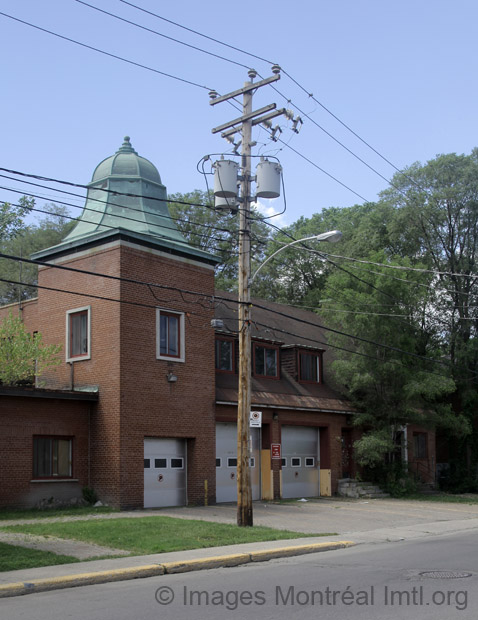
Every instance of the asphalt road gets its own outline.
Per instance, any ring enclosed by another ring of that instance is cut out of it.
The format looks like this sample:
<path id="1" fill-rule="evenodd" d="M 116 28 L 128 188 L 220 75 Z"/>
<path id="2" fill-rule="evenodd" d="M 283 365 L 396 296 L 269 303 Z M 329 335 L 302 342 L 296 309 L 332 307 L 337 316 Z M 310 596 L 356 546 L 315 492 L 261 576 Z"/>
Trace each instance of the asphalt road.
<path id="1" fill-rule="evenodd" d="M 408 618 L 423 620 L 476 619 L 478 612 L 478 531 L 399 542 L 361 545 L 353 548 L 232 568 L 164 576 L 154 578 L 34 594 L 0 601 L 0 616 L 9 620 L 29 619 L 42 620 L 70 619 L 77 620 L 148 620 L 156 618 L 163 620 L 222 620 L 226 618 L 288 620 L 293 613 L 296 619 L 381 620 Z M 439 571 L 430 575 L 422 575 L 426 571 Z"/>

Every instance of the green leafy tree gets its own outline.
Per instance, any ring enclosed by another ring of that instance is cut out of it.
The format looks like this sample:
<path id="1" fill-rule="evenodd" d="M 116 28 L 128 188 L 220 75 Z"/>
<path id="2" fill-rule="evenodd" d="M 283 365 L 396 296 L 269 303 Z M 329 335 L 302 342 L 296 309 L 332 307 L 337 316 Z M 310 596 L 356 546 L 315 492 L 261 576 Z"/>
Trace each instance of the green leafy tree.
<path id="1" fill-rule="evenodd" d="M 28 225 L 24 223 L 8 236 L 0 240 L 0 251 L 8 255 L 23 258 L 29 258 L 31 254 L 42 249 L 58 244 L 71 229 L 74 225 L 73 221 L 67 218 L 68 210 L 63 206 L 51 203 L 43 206 L 43 210 L 49 213 L 35 224 Z M 21 301 L 35 296 L 36 292 L 34 286 L 37 282 L 38 270 L 36 265 L 27 263 L 12 259 L 0 258 L 0 279 L 11 280 L 7 282 L 0 282 L 0 305 Z M 34 207 L 34 200 L 29 198 L 29 206 Z M 11 282 L 24 282 L 24 285 Z"/>
<path id="2" fill-rule="evenodd" d="M 428 286 L 434 276 L 412 271 L 400 272 L 400 277 L 391 277 L 388 268 L 368 265 L 360 271 L 360 280 L 351 273 L 336 271 L 328 277 L 325 293 L 334 301 L 324 302 L 321 313 L 327 325 L 343 333 L 332 333 L 329 337 L 330 343 L 339 348 L 335 353 L 336 358 L 332 365 L 337 380 L 359 411 L 354 423 L 368 430 L 356 444 L 356 456 L 359 463 L 370 467 L 382 462 L 385 455 L 393 451 L 394 439 L 405 424 L 414 423 L 424 426 L 445 428 L 455 436 L 464 436 L 471 431 L 466 417 L 453 413 L 449 396 L 456 391 L 456 385 L 451 376 L 449 365 L 442 355 L 441 330 L 427 329 L 427 321 L 433 313 L 434 297 Z M 382 252 L 369 255 L 369 260 L 376 263 L 386 263 L 391 266 L 410 267 L 409 259 L 390 259 Z"/>
<path id="3" fill-rule="evenodd" d="M 216 288 L 233 291 L 237 286 L 238 272 L 239 214 L 219 213 L 211 208 L 190 206 L 197 204 L 214 205 L 212 193 L 197 190 L 187 193 L 176 193 L 169 196 L 169 200 L 174 201 L 168 204 L 171 215 L 174 219 L 180 231 L 191 244 L 215 254 L 222 259 L 216 270 Z M 253 264 L 259 264 L 265 258 L 265 251 L 270 236 L 269 227 L 262 221 L 259 213 L 253 209 L 251 215 L 252 219 L 251 228 L 251 255 L 253 259 Z"/>
<path id="4" fill-rule="evenodd" d="M 0 324 L 0 383 L 6 385 L 13 385 L 25 382 L 32 382 L 34 378 L 42 375 L 47 369 L 59 365 L 61 360 L 57 357 L 61 350 L 61 345 L 45 345 L 42 340 L 41 334 L 32 335 L 28 333 L 21 319 L 10 314 Z"/>
<path id="5" fill-rule="evenodd" d="M 18 205 L 13 205 L 7 202 L 0 203 L 0 241 L 3 241 L 16 235 L 21 230 L 24 228 L 24 218 L 30 213 L 31 209 L 34 205 L 34 200 L 24 195 L 19 201 Z"/>

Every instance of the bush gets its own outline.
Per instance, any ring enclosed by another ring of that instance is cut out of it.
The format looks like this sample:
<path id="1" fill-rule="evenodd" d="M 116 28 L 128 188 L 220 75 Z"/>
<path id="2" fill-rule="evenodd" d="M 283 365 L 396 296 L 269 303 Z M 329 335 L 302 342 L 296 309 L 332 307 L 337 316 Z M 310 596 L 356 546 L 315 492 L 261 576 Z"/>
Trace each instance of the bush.
<path id="1" fill-rule="evenodd" d="M 82 492 L 83 498 L 88 504 L 93 505 L 98 501 L 98 497 L 94 489 L 86 486 L 82 488 Z"/>

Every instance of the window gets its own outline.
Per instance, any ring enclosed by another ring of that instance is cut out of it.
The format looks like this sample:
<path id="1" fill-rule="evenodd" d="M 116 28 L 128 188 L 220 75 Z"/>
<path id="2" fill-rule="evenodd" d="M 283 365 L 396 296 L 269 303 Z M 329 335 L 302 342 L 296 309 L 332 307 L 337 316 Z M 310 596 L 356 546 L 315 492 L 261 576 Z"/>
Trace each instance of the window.
<path id="1" fill-rule="evenodd" d="M 314 457 L 305 457 L 305 467 L 314 467 L 315 463 L 315 461 Z"/>
<path id="2" fill-rule="evenodd" d="M 166 359 L 180 361 L 184 361 L 184 313 L 178 313 L 167 310 L 157 309 L 157 359 Z"/>
<path id="3" fill-rule="evenodd" d="M 221 458 L 216 458 L 216 467 L 219 467 L 220 468 L 222 464 Z"/>
<path id="4" fill-rule="evenodd" d="M 232 467 L 237 467 L 237 458 L 235 458 L 229 457 L 227 460 L 227 467 L 231 468 Z"/>
<path id="5" fill-rule="evenodd" d="M 67 438 L 43 437 L 33 437 L 33 478 L 67 478 L 72 477 L 72 440 Z"/>
<path id="6" fill-rule="evenodd" d="M 320 354 L 299 352 L 299 380 L 303 382 L 318 383 L 320 382 Z"/>
<path id="7" fill-rule="evenodd" d="M 274 347 L 260 345 L 254 342 L 253 347 L 253 363 L 254 373 L 256 376 L 271 377 L 278 378 L 278 349 Z"/>
<path id="8" fill-rule="evenodd" d="M 67 361 L 74 361 L 82 359 L 90 359 L 91 323 L 90 314 L 91 316 L 91 308 L 88 306 L 67 311 L 66 318 L 66 343 Z"/>
<path id="9" fill-rule="evenodd" d="M 250 467 L 253 468 L 255 467 L 255 457 L 250 457 Z"/>
<path id="10" fill-rule="evenodd" d="M 165 458 L 155 458 L 154 463 L 156 464 L 154 465 L 156 469 L 163 469 L 167 468 L 167 459 Z"/>
<path id="11" fill-rule="evenodd" d="M 292 457 L 291 460 L 291 467 L 301 467 L 301 458 L 299 457 Z"/>
<path id="12" fill-rule="evenodd" d="M 234 372 L 234 341 L 221 338 L 216 338 L 215 345 L 215 369 L 222 372 Z"/>
<path id="13" fill-rule="evenodd" d="M 282 467 L 286 467 L 287 465 L 287 459 L 284 457 L 282 457 L 281 460 L 281 465 Z"/>
<path id="14" fill-rule="evenodd" d="M 414 454 L 415 458 L 419 459 L 423 459 L 427 458 L 427 433 L 417 432 L 419 433 L 414 433 L 413 437 L 414 445 Z"/>
<path id="15" fill-rule="evenodd" d="M 149 469 L 151 465 L 149 457 L 147 460 L 145 457 L 144 462 L 144 469 Z"/>
<path id="16" fill-rule="evenodd" d="M 183 469 L 184 467 L 184 462 L 183 458 L 171 458 L 170 463 L 171 468 L 174 469 Z"/>

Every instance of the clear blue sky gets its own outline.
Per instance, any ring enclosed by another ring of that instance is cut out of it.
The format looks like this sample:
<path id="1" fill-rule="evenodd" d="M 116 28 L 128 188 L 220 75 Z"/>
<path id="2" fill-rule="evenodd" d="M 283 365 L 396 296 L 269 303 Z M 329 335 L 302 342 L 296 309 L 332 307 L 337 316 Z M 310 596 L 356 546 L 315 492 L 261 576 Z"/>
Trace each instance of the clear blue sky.
<path id="1" fill-rule="evenodd" d="M 469 153 L 477 143 L 477 71 L 476 32 L 478 4 L 475 0 L 305 0 L 268 2 L 247 0 L 240 2 L 182 0 L 167 3 L 154 0 L 130 0 L 141 7 L 280 64 L 314 96 L 399 168 L 445 153 Z M 2 125 L 0 166 L 86 184 L 98 162 L 116 151 L 127 133 L 137 151 L 157 165 L 169 193 L 205 189 L 204 177 L 196 171 L 196 164 L 205 154 L 226 152 L 229 146 L 221 137 L 211 135 L 211 128 L 238 115 L 228 103 L 211 107 L 206 91 L 109 58 L 0 16 L 2 71 L 1 121 Z M 0 11 L 82 42 L 225 93 L 240 88 L 247 77 L 246 69 L 189 49 L 106 16 L 72 0 L 2 0 Z M 329 206 L 347 206 L 362 201 L 287 148 L 269 141 L 264 130 L 256 130 L 257 153 L 276 154 L 283 165 L 288 207 L 285 224 Z M 388 184 L 343 149 L 306 118 L 299 135 L 293 134 L 284 120 L 282 137 L 292 147 L 370 201 Z M 271 74 L 269 65 L 204 39 L 142 13 L 117 0 L 90 0 L 91 4 L 171 36 L 257 69 L 264 77 Z M 277 88 L 308 115 L 388 179 L 395 171 L 349 133 L 284 75 Z M 267 86 L 256 95 L 254 108 L 273 102 L 283 107 L 285 101 Z M 27 191 L 26 186 L 1 179 L 4 184 Z M 2 189 L 0 199 L 15 198 Z M 45 191 L 52 198 L 58 194 Z"/>

